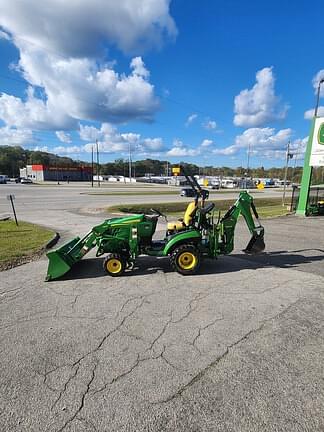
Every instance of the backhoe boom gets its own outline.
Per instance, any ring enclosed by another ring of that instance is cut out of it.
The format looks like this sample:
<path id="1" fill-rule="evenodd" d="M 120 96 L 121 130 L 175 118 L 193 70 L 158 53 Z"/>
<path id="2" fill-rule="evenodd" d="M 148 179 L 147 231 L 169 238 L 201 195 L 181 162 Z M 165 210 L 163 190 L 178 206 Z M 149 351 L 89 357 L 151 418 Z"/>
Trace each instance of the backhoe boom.
<path id="1" fill-rule="evenodd" d="M 265 247 L 264 240 L 264 227 L 260 224 L 257 211 L 253 202 L 253 197 L 248 192 L 244 191 L 240 193 L 239 197 L 232 207 L 227 212 L 220 221 L 221 229 L 221 236 L 222 240 L 221 247 L 222 253 L 226 254 L 231 253 L 234 247 L 234 235 L 236 224 L 241 213 L 245 220 L 245 221 L 252 236 L 244 252 L 249 253 L 257 253 L 263 251 Z M 257 221 L 257 225 L 255 224 L 255 220 Z"/>

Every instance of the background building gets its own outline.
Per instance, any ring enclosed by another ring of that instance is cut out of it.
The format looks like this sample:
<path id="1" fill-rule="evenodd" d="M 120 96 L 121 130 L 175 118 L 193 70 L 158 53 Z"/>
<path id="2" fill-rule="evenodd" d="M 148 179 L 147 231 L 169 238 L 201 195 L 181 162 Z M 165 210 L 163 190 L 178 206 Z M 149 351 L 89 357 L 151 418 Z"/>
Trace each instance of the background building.
<path id="1" fill-rule="evenodd" d="M 20 177 L 29 178 L 33 181 L 91 181 L 91 176 L 92 174 L 90 166 L 63 167 L 57 166 L 49 166 L 37 164 L 28 165 L 24 168 L 20 169 Z"/>

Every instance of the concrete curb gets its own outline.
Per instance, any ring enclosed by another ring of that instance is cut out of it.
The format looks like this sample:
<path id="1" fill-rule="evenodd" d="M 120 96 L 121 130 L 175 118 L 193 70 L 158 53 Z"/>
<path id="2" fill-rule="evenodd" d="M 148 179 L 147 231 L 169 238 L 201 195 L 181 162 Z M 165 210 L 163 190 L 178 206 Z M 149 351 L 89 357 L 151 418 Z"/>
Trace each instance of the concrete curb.
<path id="1" fill-rule="evenodd" d="M 11 217 L 6 215 L 2 216 L 0 216 L 0 221 L 6 221 L 11 219 Z"/>
<path id="2" fill-rule="evenodd" d="M 52 239 L 51 238 L 45 246 L 45 248 L 46 250 L 51 248 L 57 243 L 60 238 L 60 234 L 57 232 L 56 232 Z"/>

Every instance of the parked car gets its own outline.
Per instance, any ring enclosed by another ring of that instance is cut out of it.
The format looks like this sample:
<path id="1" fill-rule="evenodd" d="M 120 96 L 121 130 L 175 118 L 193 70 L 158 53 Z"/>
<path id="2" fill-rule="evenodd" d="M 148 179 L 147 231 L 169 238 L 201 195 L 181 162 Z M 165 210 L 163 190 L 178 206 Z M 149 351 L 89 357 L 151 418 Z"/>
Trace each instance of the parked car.
<path id="1" fill-rule="evenodd" d="M 31 179 L 27 178 L 21 178 L 20 183 L 23 184 L 31 184 L 33 183 Z"/>
<path id="2" fill-rule="evenodd" d="M 5 175 L 0 175 L 0 184 L 6 184 L 7 182 L 7 176 Z"/>
<path id="3" fill-rule="evenodd" d="M 190 187 L 186 187 L 182 188 L 182 189 L 180 193 L 180 196 L 185 197 L 195 197 L 196 195 L 194 190 Z"/>

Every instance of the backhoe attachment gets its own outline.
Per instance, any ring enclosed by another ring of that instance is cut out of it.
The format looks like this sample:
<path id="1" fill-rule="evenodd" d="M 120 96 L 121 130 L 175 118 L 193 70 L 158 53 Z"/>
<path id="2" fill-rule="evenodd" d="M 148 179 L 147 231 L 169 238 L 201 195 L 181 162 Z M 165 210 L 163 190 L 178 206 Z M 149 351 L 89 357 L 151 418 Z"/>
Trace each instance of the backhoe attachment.
<path id="1" fill-rule="evenodd" d="M 252 221 L 252 225 L 251 222 L 247 222 L 248 225 L 251 232 L 252 232 L 252 236 L 247 246 L 243 251 L 244 252 L 248 254 L 256 254 L 260 253 L 265 249 L 264 236 L 264 229 L 261 225 L 259 221 L 259 217 L 253 201 L 251 201 L 250 205 L 256 220 L 257 220 L 258 224 L 257 228 L 254 223 L 253 219 L 251 216 Z"/>
<path id="2" fill-rule="evenodd" d="M 248 254 L 256 254 L 261 252 L 265 249 L 264 236 L 264 228 L 260 223 L 258 214 L 253 201 L 253 197 L 247 192 L 245 191 L 240 193 L 239 197 L 233 206 L 226 213 L 221 220 L 221 224 L 223 225 L 224 239 L 224 253 L 230 253 L 234 247 L 234 232 L 236 224 L 241 213 L 244 218 L 252 236 L 247 246 L 243 251 Z M 257 225 L 254 223 L 256 219 Z"/>
<path id="3" fill-rule="evenodd" d="M 264 230 L 262 230 L 262 232 L 253 234 L 247 246 L 243 251 L 247 254 L 257 254 L 263 252 L 265 248 L 264 237 Z"/>

